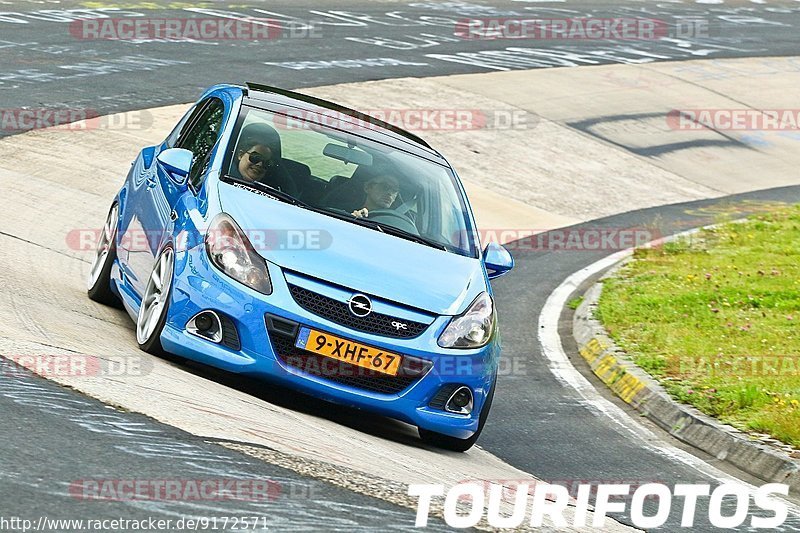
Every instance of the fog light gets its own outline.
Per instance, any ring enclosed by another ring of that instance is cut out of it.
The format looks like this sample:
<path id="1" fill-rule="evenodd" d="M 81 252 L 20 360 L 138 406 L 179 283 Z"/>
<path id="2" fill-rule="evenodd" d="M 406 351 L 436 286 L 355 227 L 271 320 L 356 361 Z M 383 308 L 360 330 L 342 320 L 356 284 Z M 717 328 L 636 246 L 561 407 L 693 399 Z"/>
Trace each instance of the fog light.
<path id="1" fill-rule="evenodd" d="M 211 329 L 214 323 L 210 313 L 203 313 L 195 318 L 195 326 L 199 332 L 206 332 Z"/>
<path id="2" fill-rule="evenodd" d="M 473 407 L 473 397 L 471 389 L 465 386 L 462 386 L 453 393 L 448 400 L 445 406 L 446 411 L 459 414 L 471 414 Z"/>
<path id="3" fill-rule="evenodd" d="M 186 326 L 186 330 L 192 334 L 211 341 L 215 343 L 220 343 L 223 338 L 222 325 L 219 316 L 213 311 L 207 310 L 199 313 L 189 320 Z"/>

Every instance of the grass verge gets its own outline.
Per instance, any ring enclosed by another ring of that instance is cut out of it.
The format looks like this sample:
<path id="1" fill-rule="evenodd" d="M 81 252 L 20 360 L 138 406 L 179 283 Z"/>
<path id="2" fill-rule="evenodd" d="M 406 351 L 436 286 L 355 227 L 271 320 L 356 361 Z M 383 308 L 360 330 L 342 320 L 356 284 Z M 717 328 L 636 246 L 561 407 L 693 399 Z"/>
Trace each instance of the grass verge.
<path id="1" fill-rule="evenodd" d="M 767 214 L 754 216 L 743 223 L 727 223 L 658 248 L 637 250 L 633 260 L 606 281 L 596 314 L 615 341 L 676 398 L 741 429 L 766 433 L 788 444 L 800 446 L 800 291 L 800 205 Z"/>

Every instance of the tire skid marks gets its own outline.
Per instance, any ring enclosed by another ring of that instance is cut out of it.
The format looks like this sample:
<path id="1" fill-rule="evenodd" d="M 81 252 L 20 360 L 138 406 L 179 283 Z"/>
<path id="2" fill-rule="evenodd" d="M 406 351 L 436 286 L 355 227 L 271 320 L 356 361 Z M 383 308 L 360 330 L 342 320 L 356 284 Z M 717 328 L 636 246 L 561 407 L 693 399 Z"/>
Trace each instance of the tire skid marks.
<path id="1" fill-rule="evenodd" d="M 167 461 L 180 467 L 181 475 L 187 479 L 254 479 L 251 461 L 244 456 L 194 442 L 192 438 L 177 440 L 174 431 L 168 432 L 146 419 L 112 411 L 93 400 L 81 398 L 73 392 L 59 389 L 54 385 L 34 377 L 19 379 L 18 370 L 7 360 L 0 358 L 0 398 L 39 412 L 45 416 L 60 416 L 90 434 L 94 433 L 115 442 L 113 446 L 123 462 L 126 455 L 143 460 Z M 197 515 L 206 516 L 256 516 L 268 514 L 271 526 L 280 529 L 302 522 L 305 527 L 346 527 L 358 531 L 369 529 L 364 520 L 342 519 L 355 510 L 352 505 L 323 498 L 316 490 L 316 499 L 283 497 L 275 504 L 240 501 L 226 503 L 179 501 L 135 501 L 127 502 L 131 507 L 178 518 Z M 50 480 L 33 484 L 24 472 L 13 472 L 4 468 L 0 474 L 0 479 L 54 496 L 68 497 L 70 481 L 65 480 Z M 381 508 L 364 509 L 361 505 L 362 517 L 380 517 L 387 523 L 392 516 L 398 527 L 407 519 L 407 513 Z M 294 477 L 277 474 L 269 478 L 285 487 L 303 485 L 310 495 L 312 480 L 299 481 Z"/>

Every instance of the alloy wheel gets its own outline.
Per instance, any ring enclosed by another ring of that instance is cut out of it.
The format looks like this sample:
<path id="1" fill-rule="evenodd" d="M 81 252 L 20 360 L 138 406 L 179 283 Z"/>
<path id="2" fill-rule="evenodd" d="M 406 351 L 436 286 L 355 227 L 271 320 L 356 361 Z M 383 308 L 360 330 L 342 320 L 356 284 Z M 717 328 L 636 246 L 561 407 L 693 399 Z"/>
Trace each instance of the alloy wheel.
<path id="1" fill-rule="evenodd" d="M 138 344 L 144 344 L 148 342 L 153 334 L 167 306 L 167 299 L 169 298 L 173 272 L 173 262 L 174 254 L 172 248 L 167 248 L 162 252 L 157 261 L 150 276 L 138 314 L 136 331 Z"/>

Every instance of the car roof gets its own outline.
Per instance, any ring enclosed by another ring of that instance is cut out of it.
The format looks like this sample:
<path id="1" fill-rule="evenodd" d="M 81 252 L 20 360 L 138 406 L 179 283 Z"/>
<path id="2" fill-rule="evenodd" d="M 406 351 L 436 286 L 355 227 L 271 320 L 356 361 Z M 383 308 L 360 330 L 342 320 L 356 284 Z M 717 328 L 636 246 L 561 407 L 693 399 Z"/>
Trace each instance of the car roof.
<path id="1" fill-rule="evenodd" d="M 310 116 L 330 114 L 334 112 L 337 120 L 355 125 L 362 125 L 358 132 L 361 136 L 387 144 L 393 145 L 403 150 L 417 153 L 445 165 L 449 166 L 441 154 L 420 137 L 401 128 L 366 114 L 339 104 L 293 91 L 270 86 L 253 83 L 248 83 L 243 90 L 245 96 L 248 100 L 269 103 L 292 108 L 305 112 Z M 362 126 L 366 122 L 370 126 Z"/>

